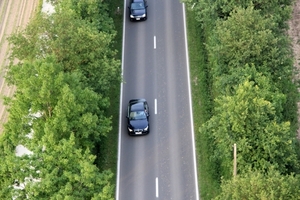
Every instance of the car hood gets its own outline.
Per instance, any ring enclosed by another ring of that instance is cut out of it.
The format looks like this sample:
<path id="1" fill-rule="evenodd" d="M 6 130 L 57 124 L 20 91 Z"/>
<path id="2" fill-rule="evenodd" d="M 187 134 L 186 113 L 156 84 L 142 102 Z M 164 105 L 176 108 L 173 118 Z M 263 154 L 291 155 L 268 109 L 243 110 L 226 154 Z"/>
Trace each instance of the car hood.
<path id="1" fill-rule="evenodd" d="M 130 120 L 130 122 L 129 122 L 132 128 L 135 129 L 143 129 L 147 127 L 148 126 L 148 122 L 147 119 L 141 119 L 139 120 Z"/>
<path id="2" fill-rule="evenodd" d="M 132 15 L 142 15 L 146 13 L 145 9 L 140 9 L 136 10 L 132 9 L 131 12 Z"/>

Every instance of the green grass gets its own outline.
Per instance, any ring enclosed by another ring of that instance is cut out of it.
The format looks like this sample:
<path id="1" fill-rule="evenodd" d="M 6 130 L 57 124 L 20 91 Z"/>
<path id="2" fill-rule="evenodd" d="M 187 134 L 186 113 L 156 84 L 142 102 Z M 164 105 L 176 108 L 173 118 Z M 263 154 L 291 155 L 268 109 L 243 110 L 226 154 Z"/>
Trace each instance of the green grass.
<path id="1" fill-rule="evenodd" d="M 194 13 L 187 10 L 186 17 L 187 23 L 188 45 L 189 49 L 190 69 L 190 75 L 192 91 L 193 111 L 196 146 L 198 173 L 198 178 L 200 195 L 202 200 L 211 199 L 216 196 L 219 192 L 220 188 L 219 187 L 220 184 L 214 176 L 217 172 L 214 171 L 215 167 L 213 165 L 210 161 L 209 157 L 210 153 L 209 151 L 210 147 L 209 140 L 203 135 L 199 133 L 199 127 L 206 121 L 211 117 L 211 109 L 212 103 L 210 97 L 211 80 L 207 65 L 207 57 L 204 42 L 204 34 L 205 34 L 199 24 L 195 19 Z"/>
<path id="2" fill-rule="evenodd" d="M 105 138 L 102 138 L 101 143 L 100 151 L 101 155 L 100 159 L 98 160 L 98 164 L 101 170 L 111 170 L 115 175 L 112 181 L 112 184 L 116 185 L 117 166 L 118 154 L 118 142 L 119 120 L 119 116 L 120 94 L 120 84 L 116 85 L 113 85 L 111 89 L 110 98 L 110 107 L 107 112 L 109 116 L 112 116 L 112 129 Z M 113 18 L 115 27 L 117 34 L 115 39 L 115 43 L 113 44 L 115 48 L 118 52 L 116 58 L 121 61 L 122 57 L 122 38 L 123 32 L 122 34 L 123 28 L 123 1 L 119 0 L 111 0 L 109 4 L 110 16 Z M 119 6 L 119 11 L 118 9 Z"/>

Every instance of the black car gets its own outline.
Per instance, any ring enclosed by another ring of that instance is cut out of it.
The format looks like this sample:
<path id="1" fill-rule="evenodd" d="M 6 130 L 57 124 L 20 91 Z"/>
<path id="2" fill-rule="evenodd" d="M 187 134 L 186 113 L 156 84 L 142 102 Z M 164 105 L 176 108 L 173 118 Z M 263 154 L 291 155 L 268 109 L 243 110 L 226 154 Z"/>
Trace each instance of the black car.
<path id="1" fill-rule="evenodd" d="M 130 21 L 134 21 L 147 20 L 147 7 L 148 7 L 145 0 L 132 0 L 130 6 L 131 7 L 128 7 L 130 11 L 129 10 L 129 15 Z"/>
<path id="2" fill-rule="evenodd" d="M 127 116 L 128 122 L 127 127 L 129 136 L 130 135 L 143 135 L 148 134 L 150 130 L 149 123 L 149 116 L 150 116 L 149 112 L 149 108 L 146 100 L 144 99 L 134 99 L 129 101 L 127 112 Z"/>

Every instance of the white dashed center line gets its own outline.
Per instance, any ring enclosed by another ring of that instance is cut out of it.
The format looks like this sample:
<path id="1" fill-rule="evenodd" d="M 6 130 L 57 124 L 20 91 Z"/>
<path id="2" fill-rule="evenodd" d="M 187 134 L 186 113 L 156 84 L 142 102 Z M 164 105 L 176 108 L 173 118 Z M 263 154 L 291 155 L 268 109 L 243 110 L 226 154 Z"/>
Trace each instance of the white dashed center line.
<path id="1" fill-rule="evenodd" d="M 157 99 L 154 100 L 155 110 L 155 114 L 157 114 Z"/>
<path id="2" fill-rule="evenodd" d="M 159 196 L 158 185 L 158 177 L 156 177 L 156 198 L 160 197 Z"/>

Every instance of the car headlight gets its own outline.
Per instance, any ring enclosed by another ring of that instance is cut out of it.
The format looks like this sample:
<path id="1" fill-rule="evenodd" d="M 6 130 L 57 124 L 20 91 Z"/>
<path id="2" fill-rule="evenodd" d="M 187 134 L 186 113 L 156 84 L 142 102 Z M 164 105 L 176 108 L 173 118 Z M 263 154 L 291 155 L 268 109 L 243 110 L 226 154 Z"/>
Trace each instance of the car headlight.
<path id="1" fill-rule="evenodd" d="M 130 18 L 134 18 L 134 16 L 132 15 L 130 15 Z"/>
<path id="2" fill-rule="evenodd" d="M 144 127 L 144 131 L 147 131 L 149 126 L 148 125 L 145 129 Z"/>
<path id="3" fill-rule="evenodd" d="M 146 17 L 146 14 L 143 14 L 142 17 Z"/>
<path id="4" fill-rule="evenodd" d="M 130 132 L 134 132 L 132 131 L 134 130 L 128 127 L 128 129 Z"/>

